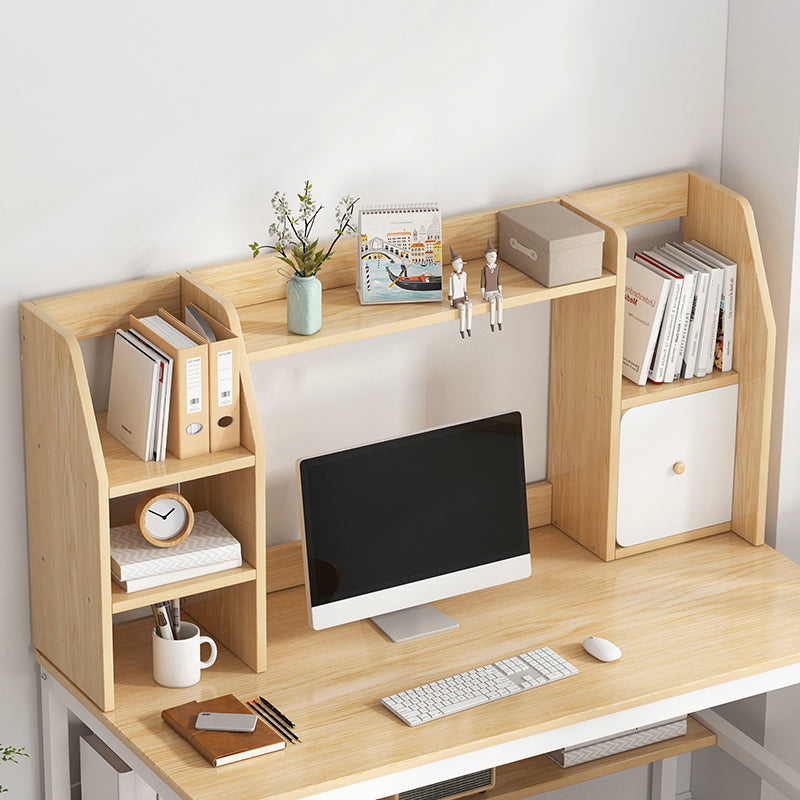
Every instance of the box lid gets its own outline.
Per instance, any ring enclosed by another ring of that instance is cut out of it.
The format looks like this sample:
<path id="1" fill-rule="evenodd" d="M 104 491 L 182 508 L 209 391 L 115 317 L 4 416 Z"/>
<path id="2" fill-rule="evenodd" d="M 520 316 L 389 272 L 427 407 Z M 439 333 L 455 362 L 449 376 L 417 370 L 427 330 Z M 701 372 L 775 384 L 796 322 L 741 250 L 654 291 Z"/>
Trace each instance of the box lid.
<path id="1" fill-rule="evenodd" d="M 499 224 L 509 223 L 515 228 L 528 231 L 548 244 L 551 251 L 568 249 L 604 241 L 605 231 L 554 200 L 499 211 Z"/>

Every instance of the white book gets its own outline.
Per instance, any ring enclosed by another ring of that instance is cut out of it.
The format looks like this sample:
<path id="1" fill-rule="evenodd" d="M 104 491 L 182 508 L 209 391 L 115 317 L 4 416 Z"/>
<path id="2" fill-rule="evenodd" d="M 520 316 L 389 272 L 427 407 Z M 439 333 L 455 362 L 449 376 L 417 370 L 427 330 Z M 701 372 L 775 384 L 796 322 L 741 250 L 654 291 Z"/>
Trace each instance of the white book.
<path id="1" fill-rule="evenodd" d="M 173 326 L 168 321 L 157 315 L 139 318 L 141 323 L 164 338 L 168 342 L 178 349 L 182 349 L 196 347 L 197 343 Z"/>
<path id="2" fill-rule="evenodd" d="M 670 346 L 674 331 L 680 298 L 680 285 L 677 279 L 651 263 L 649 259 L 637 252 L 633 258 L 643 264 L 653 271 L 662 276 L 666 275 L 670 282 L 670 287 L 660 330 L 658 336 L 653 360 L 648 375 L 649 379 L 655 383 L 660 383 L 664 382 Z"/>
<path id="3" fill-rule="evenodd" d="M 144 577 L 122 580 L 112 573 L 112 579 L 126 592 L 134 592 L 206 575 L 239 567 L 243 564 L 240 556 L 215 563 L 180 569 Z"/>
<path id="4" fill-rule="evenodd" d="M 128 338 L 132 337 L 146 349 L 152 357 L 159 361 L 159 380 L 157 402 L 157 414 L 153 445 L 154 461 L 163 461 L 166 457 L 166 445 L 173 366 L 173 359 L 145 338 L 135 330 L 128 330 Z"/>
<path id="5" fill-rule="evenodd" d="M 126 331 L 117 329 L 114 340 L 106 429 L 108 433 L 145 461 L 153 460 L 153 446 L 157 409 L 159 363 L 137 342 L 127 335 Z"/>
<path id="6" fill-rule="evenodd" d="M 700 348 L 700 340 L 710 278 L 709 271 L 689 262 L 682 252 L 678 250 L 671 250 L 668 245 L 656 248 L 658 255 L 666 264 L 676 270 L 690 271 L 694 276 L 694 293 L 686 333 L 686 342 L 681 360 L 676 367 L 675 378 L 690 378 L 694 376 L 698 353 Z"/>
<path id="7" fill-rule="evenodd" d="M 667 277 L 656 273 L 640 262 L 628 258 L 626 266 L 625 289 L 625 312 L 623 332 L 623 350 L 622 373 L 625 377 L 639 385 L 644 385 L 647 380 L 671 284 Z"/>
<path id="8" fill-rule="evenodd" d="M 675 327 L 664 378 L 665 383 L 671 382 L 680 376 L 686 344 L 692 306 L 694 302 L 695 273 L 685 268 L 679 269 L 668 263 L 654 250 L 645 251 L 645 255 L 653 260 L 658 266 L 671 272 L 678 280 L 681 286 L 681 292 Z"/>
<path id="9" fill-rule="evenodd" d="M 685 263 L 696 268 L 699 272 L 708 276 L 708 287 L 704 307 L 702 307 L 700 317 L 701 321 L 697 354 L 693 372 L 685 377 L 701 377 L 710 372 L 713 366 L 713 355 L 716 332 L 719 305 L 723 280 L 722 270 L 710 266 L 696 257 L 682 243 L 674 242 L 664 246 L 675 257 L 680 259 Z"/>
<path id="10" fill-rule="evenodd" d="M 723 372 L 731 370 L 734 338 L 735 304 L 737 272 L 737 264 L 733 261 L 697 241 L 693 241 L 686 244 L 708 263 L 712 264 L 724 270 L 724 282 L 720 307 L 720 318 L 718 339 L 715 351 L 715 366 Z"/>
<path id="11" fill-rule="evenodd" d="M 113 527 L 110 532 L 111 572 L 120 580 L 128 580 L 218 563 L 241 557 L 241 547 L 239 542 L 209 511 L 199 511 L 194 513 L 194 525 L 188 537 L 178 544 L 167 548 L 155 547 L 146 541 L 135 524 Z"/>

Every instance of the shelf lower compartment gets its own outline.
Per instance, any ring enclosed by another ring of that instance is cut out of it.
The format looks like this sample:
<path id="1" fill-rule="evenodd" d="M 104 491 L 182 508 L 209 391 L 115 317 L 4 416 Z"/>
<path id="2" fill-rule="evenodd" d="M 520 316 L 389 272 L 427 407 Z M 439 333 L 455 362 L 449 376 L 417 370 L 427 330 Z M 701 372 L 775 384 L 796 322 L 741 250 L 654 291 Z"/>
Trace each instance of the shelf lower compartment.
<path id="1" fill-rule="evenodd" d="M 323 291 L 322 308 L 323 318 L 321 331 L 311 336 L 289 334 L 286 324 L 286 299 L 237 308 L 249 362 L 256 362 L 286 355 L 379 336 L 457 319 L 457 312 L 451 308 L 445 296 L 441 302 L 361 305 L 353 284 Z M 604 269 L 600 278 L 547 288 L 504 262 L 498 261 L 502 268 L 503 303 L 506 309 L 607 288 L 616 285 L 616 275 Z M 473 316 L 488 313 L 489 305 L 480 299 L 480 266 L 472 261 L 464 266 L 468 276 L 468 293 L 473 305 Z"/>
<path id="2" fill-rule="evenodd" d="M 687 733 L 681 736 L 563 769 L 544 754 L 497 767 L 495 787 L 473 796 L 482 800 L 518 800 L 582 782 L 714 745 L 717 737 L 690 715 L 687 719 Z"/>
<path id="3" fill-rule="evenodd" d="M 182 459 L 178 459 L 168 453 L 166 460 L 158 462 L 152 461 L 145 462 L 106 432 L 106 412 L 100 412 L 96 417 L 107 473 L 109 498 L 120 497 L 164 486 L 255 466 L 256 456 L 241 446 L 224 451 Z"/>
<path id="4" fill-rule="evenodd" d="M 112 580 L 112 613 L 141 608 L 163 600 L 178 597 L 187 597 L 205 592 L 256 580 L 256 570 L 248 564 L 244 563 L 240 567 L 177 582 L 173 582 L 136 592 L 126 592 Z"/>

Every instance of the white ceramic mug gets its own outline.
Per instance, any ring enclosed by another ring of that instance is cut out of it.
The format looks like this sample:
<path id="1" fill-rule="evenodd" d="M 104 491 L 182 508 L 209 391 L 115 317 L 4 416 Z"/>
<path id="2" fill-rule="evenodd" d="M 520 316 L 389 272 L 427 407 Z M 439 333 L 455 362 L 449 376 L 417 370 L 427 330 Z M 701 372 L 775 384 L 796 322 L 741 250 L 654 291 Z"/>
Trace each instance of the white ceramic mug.
<path id="1" fill-rule="evenodd" d="M 166 639 L 159 636 L 154 627 L 152 635 L 153 657 L 153 673 L 156 683 L 166 687 L 179 688 L 191 686 L 199 682 L 202 669 L 208 668 L 215 662 L 217 654 L 217 646 L 211 638 L 200 634 L 197 626 L 187 622 L 181 622 L 178 639 Z M 212 650 L 208 659 L 200 660 L 200 647 L 201 643 L 207 643 Z"/>

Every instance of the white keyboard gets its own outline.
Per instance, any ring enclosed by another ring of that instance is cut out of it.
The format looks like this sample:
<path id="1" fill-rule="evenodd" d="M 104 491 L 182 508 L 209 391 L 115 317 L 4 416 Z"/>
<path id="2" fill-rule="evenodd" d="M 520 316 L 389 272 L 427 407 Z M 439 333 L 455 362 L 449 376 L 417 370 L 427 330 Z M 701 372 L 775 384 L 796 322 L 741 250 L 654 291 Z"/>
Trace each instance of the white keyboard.
<path id="1" fill-rule="evenodd" d="M 389 696 L 381 698 L 382 704 L 409 725 L 413 726 L 576 674 L 578 670 L 548 647 L 537 649 Z"/>

